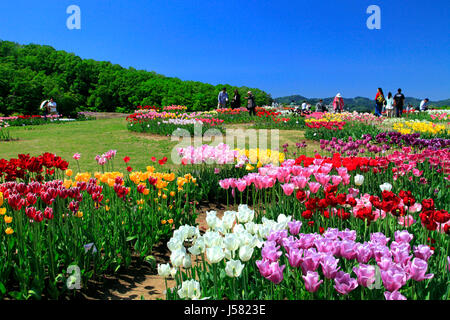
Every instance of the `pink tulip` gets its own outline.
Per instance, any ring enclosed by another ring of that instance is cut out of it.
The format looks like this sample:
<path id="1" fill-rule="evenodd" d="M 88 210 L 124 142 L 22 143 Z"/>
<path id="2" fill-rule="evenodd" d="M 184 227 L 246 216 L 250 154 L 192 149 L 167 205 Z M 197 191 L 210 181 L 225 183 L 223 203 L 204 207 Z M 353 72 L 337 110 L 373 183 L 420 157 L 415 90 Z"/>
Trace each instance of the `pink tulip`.
<path id="1" fill-rule="evenodd" d="M 295 185 L 291 183 L 289 183 L 281 185 L 282 188 L 284 192 L 287 196 L 289 196 L 293 193 L 295 186 Z"/>
<path id="2" fill-rule="evenodd" d="M 321 185 L 319 184 L 321 183 L 315 182 L 310 182 L 308 183 L 311 193 L 315 194 L 316 193 L 317 193 Z"/>
<path id="3" fill-rule="evenodd" d="M 308 292 L 316 292 L 321 284 L 323 283 L 323 279 L 319 281 L 319 274 L 316 272 L 314 272 L 308 271 L 306 275 L 307 276 L 302 276 L 302 277 L 304 281 L 305 287 Z"/>
<path id="4" fill-rule="evenodd" d="M 78 160 L 81 158 L 81 154 L 77 153 L 76 152 L 73 156 L 73 159 Z"/>

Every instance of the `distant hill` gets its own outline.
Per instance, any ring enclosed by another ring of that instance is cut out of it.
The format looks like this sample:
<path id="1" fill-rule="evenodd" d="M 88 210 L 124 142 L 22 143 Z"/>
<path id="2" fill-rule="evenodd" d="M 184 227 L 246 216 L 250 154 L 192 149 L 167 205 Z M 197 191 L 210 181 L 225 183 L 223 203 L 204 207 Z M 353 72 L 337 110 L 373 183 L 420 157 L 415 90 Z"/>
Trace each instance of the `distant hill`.
<path id="1" fill-rule="evenodd" d="M 374 105 L 374 100 L 367 98 L 363 97 L 347 98 L 344 97 L 344 103 L 347 108 L 352 111 L 354 110 L 362 112 L 363 111 L 373 111 L 375 106 Z M 319 100 L 319 98 L 307 98 L 301 95 L 292 95 L 283 97 L 275 98 L 274 101 L 278 103 L 290 104 L 292 101 L 296 104 L 300 104 L 306 101 L 312 105 L 315 105 Z M 429 105 L 439 107 L 450 106 L 450 98 L 445 100 L 435 101 L 430 101 Z M 422 99 L 412 98 L 414 97 L 406 97 L 405 102 L 408 106 L 409 103 L 415 107 L 419 106 Z M 325 104 L 331 104 L 334 98 L 333 96 L 328 98 L 323 98 Z"/>

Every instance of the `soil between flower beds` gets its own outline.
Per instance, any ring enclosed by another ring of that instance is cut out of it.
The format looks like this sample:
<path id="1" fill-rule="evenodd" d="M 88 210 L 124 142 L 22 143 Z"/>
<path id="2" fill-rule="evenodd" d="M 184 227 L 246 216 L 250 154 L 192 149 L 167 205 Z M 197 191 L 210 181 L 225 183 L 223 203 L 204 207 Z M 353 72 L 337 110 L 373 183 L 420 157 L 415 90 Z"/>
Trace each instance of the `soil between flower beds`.
<path id="1" fill-rule="evenodd" d="M 150 300 L 165 299 L 165 285 L 164 278 L 158 276 L 156 268 L 152 268 L 148 263 L 140 262 L 134 257 L 130 266 L 126 269 L 120 270 L 115 274 L 102 276 L 104 280 L 90 281 L 88 287 L 83 289 L 74 297 L 67 297 L 64 299 L 79 300 L 142 300 L 140 299 Z M 205 232 L 207 227 L 206 218 L 206 212 L 213 210 L 218 212 L 217 216 L 221 218 L 225 210 L 233 210 L 237 208 L 233 207 L 226 209 L 224 205 L 207 203 L 199 205 L 198 214 L 196 221 L 201 232 Z M 156 258 L 156 265 L 170 262 L 170 252 L 165 243 L 160 243 L 154 250 L 153 256 Z M 168 288 L 173 288 L 176 284 L 174 280 L 167 280 Z"/>

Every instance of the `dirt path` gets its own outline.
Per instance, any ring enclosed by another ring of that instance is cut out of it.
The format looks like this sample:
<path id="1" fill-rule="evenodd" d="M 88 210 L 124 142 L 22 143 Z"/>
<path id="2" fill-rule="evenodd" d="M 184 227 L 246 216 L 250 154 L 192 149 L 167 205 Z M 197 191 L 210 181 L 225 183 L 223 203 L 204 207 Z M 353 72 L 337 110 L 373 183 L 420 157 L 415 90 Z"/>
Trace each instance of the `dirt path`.
<path id="1" fill-rule="evenodd" d="M 157 275 L 157 271 L 151 268 L 149 264 L 145 263 L 140 263 L 134 258 L 129 268 L 123 270 L 112 276 L 105 276 L 103 281 L 91 282 L 88 289 L 84 290 L 78 299 L 98 300 L 138 300 L 142 299 L 149 300 L 165 299 L 165 282 L 163 278 Z M 198 208 L 199 214 L 196 221 L 201 231 L 205 231 L 207 227 L 206 220 L 206 212 L 213 210 L 217 211 L 220 218 L 225 210 L 225 206 L 206 204 Z M 154 256 L 156 260 L 157 264 L 170 262 L 170 252 L 164 243 L 155 248 Z M 169 288 L 175 287 L 175 280 L 169 280 L 167 283 Z"/>

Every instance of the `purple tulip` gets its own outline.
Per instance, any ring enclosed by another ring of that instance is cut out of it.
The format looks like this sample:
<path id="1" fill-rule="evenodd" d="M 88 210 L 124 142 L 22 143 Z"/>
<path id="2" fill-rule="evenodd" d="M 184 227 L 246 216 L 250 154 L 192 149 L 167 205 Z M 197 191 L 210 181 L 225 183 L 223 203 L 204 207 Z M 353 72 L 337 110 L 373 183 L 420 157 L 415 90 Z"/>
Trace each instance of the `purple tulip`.
<path id="1" fill-rule="evenodd" d="M 384 295 L 386 300 L 407 300 L 406 297 L 401 294 L 397 291 L 391 292 L 387 291 L 383 293 L 385 294 Z"/>
<path id="2" fill-rule="evenodd" d="M 302 224 L 302 223 L 303 222 L 294 220 L 289 222 L 288 221 L 288 225 L 290 234 L 295 235 L 297 235 L 300 231 Z"/>
<path id="3" fill-rule="evenodd" d="M 268 276 L 266 278 L 275 284 L 279 284 L 283 279 L 283 270 L 285 269 L 285 265 L 282 265 L 281 268 L 278 261 L 276 262 L 272 262 L 269 267 L 270 272 Z"/>
<path id="4" fill-rule="evenodd" d="M 375 277 L 376 269 L 373 265 L 360 264 L 359 267 L 354 267 L 353 270 L 357 276 L 358 284 L 364 287 L 370 287 L 375 281 Z"/>
<path id="5" fill-rule="evenodd" d="M 403 231 L 396 231 L 394 237 L 396 242 L 404 242 L 409 243 L 415 237 L 406 230 L 401 230 Z"/>
<path id="6" fill-rule="evenodd" d="M 417 281 L 422 281 L 428 279 L 432 279 L 434 276 L 434 274 L 426 274 L 427 269 L 428 265 L 426 261 L 419 258 L 415 258 L 412 262 L 409 268 L 409 273 L 412 279 L 416 280 Z"/>
<path id="7" fill-rule="evenodd" d="M 357 287 L 358 287 L 358 283 L 356 279 L 352 278 L 351 278 L 349 274 L 342 271 L 339 271 L 336 276 L 335 280 L 335 284 L 334 287 L 340 294 L 345 295 L 352 291 Z"/>
<path id="8" fill-rule="evenodd" d="M 345 240 L 340 243 L 340 255 L 348 260 L 351 260 L 356 258 L 356 254 L 357 254 L 355 249 L 356 247 L 356 243 L 353 241 L 352 241 Z"/>
<path id="9" fill-rule="evenodd" d="M 337 273 L 340 268 L 338 265 L 339 259 L 334 258 L 332 255 L 326 255 L 320 262 L 320 263 L 325 278 L 330 279 L 331 279 L 335 278 Z"/>
<path id="10" fill-rule="evenodd" d="M 368 263 L 369 261 L 372 257 L 372 251 L 370 247 L 371 246 L 366 243 L 362 244 L 360 244 L 356 246 L 356 253 L 357 261 L 360 263 Z"/>
<path id="11" fill-rule="evenodd" d="M 262 258 L 265 260 L 270 260 L 268 261 L 273 262 L 277 261 L 282 254 L 282 252 L 277 250 L 281 247 L 277 246 L 275 246 L 275 242 L 271 241 L 267 241 L 261 251 Z"/>
<path id="12" fill-rule="evenodd" d="M 255 262 L 259 270 L 261 275 L 266 278 L 271 274 L 270 265 L 270 261 L 266 260 L 259 260 Z"/>
<path id="13" fill-rule="evenodd" d="M 321 284 L 323 283 L 323 279 L 319 281 L 319 274 L 316 272 L 314 272 L 308 271 L 306 275 L 301 277 L 303 278 L 306 290 L 310 292 L 316 292 L 320 285 Z"/>
<path id="14" fill-rule="evenodd" d="M 380 232 L 376 232 L 371 234 L 370 238 L 371 243 L 378 244 L 384 246 L 387 244 L 390 239 L 391 238 L 387 238 L 384 234 Z"/>
<path id="15" fill-rule="evenodd" d="M 288 259 L 290 266 L 296 268 L 300 267 L 300 266 L 302 262 L 303 250 L 293 249 L 286 255 L 288 258 Z"/>
<path id="16" fill-rule="evenodd" d="M 390 269 L 386 270 L 381 269 L 381 276 L 383 284 L 386 290 L 391 292 L 396 291 L 397 291 L 405 284 L 407 280 L 407 276 L 404 270 L 401 268 L 395 265 L 393 265 Z"/>
<path id="17" fill-rule="evenodd" d="M 313 248 L 304 251 L 304 256 L 301 262 L 301 266 L 303 274 L 307 274 L 308 271 L 316 271 L 319 265 L 321 258 L 321 254 L 317 253 L 315 249 Z"/>
<path id="18" fill-rule="evenodd" d="M 414 247 L 414 253 L 415 257 L 428 261 L 428 260 L 434 252 L 428 245 L 419 245 L 416 247 Z"/>

